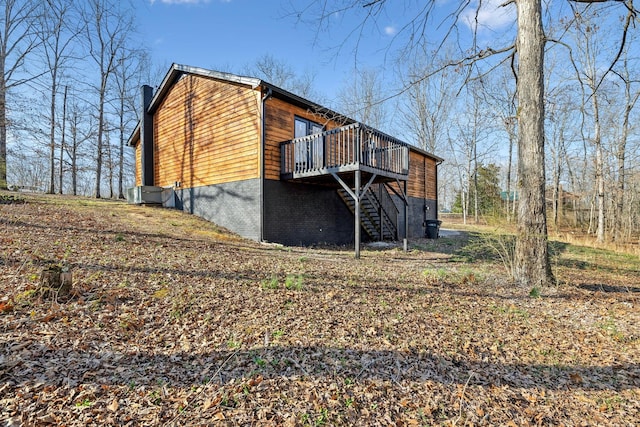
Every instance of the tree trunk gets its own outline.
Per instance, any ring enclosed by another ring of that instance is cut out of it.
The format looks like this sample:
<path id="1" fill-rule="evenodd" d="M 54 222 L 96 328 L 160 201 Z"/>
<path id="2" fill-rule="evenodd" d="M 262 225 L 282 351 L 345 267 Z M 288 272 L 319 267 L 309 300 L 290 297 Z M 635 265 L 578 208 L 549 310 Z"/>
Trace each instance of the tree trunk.
<path id="1" fill-rule="evenodd" d="M 78 138 L 77 132 L 78 122 L 78 117 L 77 112 L 74 111 L 72 114 L 71 131 L 72 135 L 71 160 L 71 169 L 72 189 L 72 193 L 74 196 L 77 195 L 77 160 Z"/>
<path id="2" fill-rule="evenodd" d="M 102 175 L 103 153 L 103 140 L 105 121 L 104 115 L 105 103 L 106 81 L 106 77 L 103 72 L 99 98 L 99 108 L 97 138 L 96 176 L 96 181 L 95 198 L 101 198 L 101 185 Z"/>
<path id="3" fill-rule="evenodd" d="M 51 102 L 50 109 L 50 120 L 49 163 L 50 172 L 49 175 L 49 184 L 47 192 L 50 194 L 55 194 L 55 130 L 56 124 L 55 119 L 56 107 L 57 85 L 57 70 L 55 67 L 52 71 Z"/>
<path id="4" fill-rule="evenodd" d="M 109 197 L 110 199 L 114 198 L 115 193 L 114 190 L 114 176 L 113 178 L 114 166 L 113 158 L 112 154 L 111 137 L 110 130 L 105 133 L 105 144 L 107 167 L 109 186 Z"/>
<path id="5" fill-rule="evenodd" d="M 120 134 L 118 158 L 118 199 L 125 199 L 124 192 L 124 187 L 123 183 L 124 179 L 124 154 L 125 136 L 124 111 L 125 107 L 124 102 L 124 98 L 125 94 L 123 89 L 120 98 L 120 127 L 119 125 Z"/>
<path id="6" fill-rule="evenodd" d="M 623 129 L 623 136 L 618 148 L 617 161 L 618 174 L 617 179 L 615 195 L 616 201 L 615 219 L 614 224 L 615 229 L 613 234 L 615 241 L 623 241 L 624 229 L 624 218 L 625 205 L 624 201 L 625 193 L 625 162 L 626 142 L 628 130 L 627 129 L 627 124 Z"/>
<path id="7" fill-rule="evenodd" d="M 504 120 L 506 125 L 509 138 L 508 159 L 506 182 L 507 197 L 506 198 L 506 218 L 508 223 L 510 223 L 512 218 L 510 211 L 511 196 L 512 190 L 512 177 L 511 179 L 512 171 L 512 167 L 513 149 L 515 136 L 514 135 L 514 124 L 513 119 L 514 118 L 510 117 Z M 515 204 L 515 193 L 513 203 Z"/>
<path id="8" fill-rule="evenodd" d="M 544 112 L 544 85 L 543 74 L 545 38 L 541 18 L 541 0 L 517 0 L 518 16 L 518 31 L 517 50 L 519 57 L 517 86 L 519 117 L 518 151 L 519 199 L 517 234 L 513 275 L 516 283 L 521 286 L 537 286 L 553 284 L 554 280 L 550 265 L 548 247 L 545 200 Z"/>
<path id="9" fill-rule="evenodd" d="M 4 61 L 2 55 L 0 55 L 0 190 L 7 190 L 7 132 L 6 107 L 6 83 L 4 77 Z"/>
<path id="10" fill-rule="evenodd" d="M 479 224 L 479 206 L 478 183 L 478 171 L 477 148 L 477 126 L 478 126 L 475 115 L 474 116 L 473 144 L 473 156 L 474 170 L 473 177 L 474 199 L 474 220 L 475 224 Z"/>
<path id="11" fill-rule="evenodd" d="M 616 214 L 614 224 L 614 237 L 616 241 L 624 241 L 625 227 L 624 214 L 626 205 L 625 201 L 626 161 L 626 148 L 630 130 L 630 115 L 640 95 L 640 91 L 632 95 L 631 90 L 631 81 L 628 77 L 628 73 L 625 73 L 625 98 L 626 102 L 625 111 L 623 119 L 622 132 L 617 148 L 617 169 L 618 169 L 615 195 L 616 201 Z M 628 64 L 625 59 L 625 70 L 628 70 Z M 627 232 L 631 233 L 630 228 Z"/>
<path id="12" fill-rule="evenodd" d="M 593 86 L 591 96 L 593 104 L 594 120 L 594 142 L 596 155 L 595 158 L 595 174 L 596 192 L 597 208 L 598 212 L 596 233 L 598 242 L 603 243 L 605 239 L 605 200 L 604 169 L 604 159 L 601 136 L 601 127 L 599 117 L 599 109 L 598 96 L 595 85 Z"/>
<path id="13" fill-rule="evenodd" d="M 59 177 L 58 175 L 59 184 L 58 193 L 63 194 L 64 160 L 65 139 L 66 123 L 66 112 L 67 100 L 68 86 L 65 86 L 63 101 L 62 123 L 61 132 L 61 137 L 59 165 Z"/>

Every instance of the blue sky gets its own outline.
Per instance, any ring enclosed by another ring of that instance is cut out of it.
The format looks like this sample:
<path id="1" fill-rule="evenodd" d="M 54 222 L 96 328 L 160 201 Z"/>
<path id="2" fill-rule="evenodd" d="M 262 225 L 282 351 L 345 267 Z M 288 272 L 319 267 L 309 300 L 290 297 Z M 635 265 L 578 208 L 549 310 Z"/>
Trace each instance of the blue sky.
<path id="1" fill-rule="evenodd" d="M 139 28 L 152 50 L 154 58 L 159 61 L 175 62 L 204 67 L 230 65 L 234 66 L 250 62 L 264 53 L 280 54 L 284 57 L 290 57 L 292 52 L 296 50 L 309 49 L 310 44 L 309 37 L 303 34 L 304 30 L 296 30 L 294 23 L 281 17 L 284 13 L 280 8 L 272 6 L 278 2 L 238 0 L 157 0 L 153 1 L 145 0 L 145 4 L 138 9 Z"/>
<path id="2" fill-rule="evenodd" d="M 316 77 L 316 87 L 323 93 L 332 96 L 332 82 L 341 83 L 348 66 L 343 59 L 339 60 L 327 50 L 334 43 L 325 39 L 314 42 L 317 29 L 301 23 L 292 17 L 287 17 L 287 11 L 276 1 L 226 0 L 156 0 L 152 2 L 148 0 L 146 4 L 139 8 L 140 31 L 151 50 L 154 63 L 169 65 L 173 62 L 213 69 L 238 72 L 264 55 L 268 54 L 292 67 L 298 72 L 313 71 Z"/>
<path id="3" fill-rule="evenodd" d="M 153 63 L 169 66 L 172 62 L 226 71 L 238 72 L 264 55 L 270 55 L 294 68 L 298 73 L 313 72 L 317 91 L 331 100 L 348 77 L 355 64 L 354 45 L 350 44 L 337 52 L 335 48 L 341 44 L 355 24 L 356 18 L 337 15 L 329 30 L 319 30 L 318 25 L 301 21 L 290 15 L 291 4 L 304 5 L 310 0 L 142 0 L 138 5 L 139 30 L 145 42 L 151 48 Z M 403 10 L 399 9 L 382 16 L 359 40 L 357 60 L 360 67 L 387 69 L 391 68 L 387 47 L 399 30 L 398 26 L 403 24 Z M 501 26 L 512 18 L 504 18 L 504 13 L 490 13 L 484 17 L 484 22 L 494 21 Z"/>

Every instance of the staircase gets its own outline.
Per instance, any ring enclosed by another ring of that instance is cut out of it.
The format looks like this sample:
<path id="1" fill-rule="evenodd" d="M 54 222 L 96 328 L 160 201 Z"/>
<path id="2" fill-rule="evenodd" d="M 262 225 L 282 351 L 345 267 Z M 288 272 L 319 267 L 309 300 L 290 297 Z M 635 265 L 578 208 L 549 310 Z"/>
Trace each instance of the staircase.
<path id="1" fill-rule="evenodd" d="M 390 196 L 385 186 L 381 184 L 373 184 L 361 198 L 360 211 L 360 222 L 362 227 L 372 240 L 397 240 L 398 238 L 398 228 L 397 224 L 398 210 Z M 345 189 L 339 189 L 338 193 L 353 214 L 355 214 L 355 202 Z M 383 228 L 383 235 L 381 239 L 380 228 L 381 223 Z"/>

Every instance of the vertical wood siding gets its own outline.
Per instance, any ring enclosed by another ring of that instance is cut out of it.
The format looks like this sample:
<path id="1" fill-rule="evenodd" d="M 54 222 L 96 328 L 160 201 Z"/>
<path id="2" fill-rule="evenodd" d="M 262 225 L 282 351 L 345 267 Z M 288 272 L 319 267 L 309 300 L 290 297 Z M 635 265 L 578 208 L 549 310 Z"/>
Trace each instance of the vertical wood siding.
<path id="1" fill-rule="evenodd" d="M 407 192 L 409 197 L 420 198 L 430 200 L 436 200 L 437 195 L 436 180 L 436 160 L 415 151 L 410 151 L 409 160 L 409 175 L 407 185 Z M 393 183 L 392 186 L 397 189 L 397 184 Z"/>
<path id="2" fill-rule="evenodd" d="M 436 188 L 437 180 L 437 167 L 436 160 L 425 156 L 426 170 L 426 181 L 427 185 L 426 192 L 426 199 L 435 200 L 437 199 L 437 186 Z"/>
<path id="3" fill-rule="evenodd" d="M 142 186 L 142 160 L 141 162 L 142 154 L 142 149 L 141 144 L 139 139 L 135 147 L 135 186 Z"/>
<path id="4" fill-rule="evenodd" d="M 260 91 L 193 75 L 187 75 L 174 85 L 154 115 L 154 182 L 156 186 L 171 186 L 180 181 L 182 188 L 187 188 L 231 182 L 259 177 L 260 118 Z"/>
<path id="5" fill-rule="evenodd" d="M 409 174 L 407 186 L 408 197 L 426 198 L 426 189 L 427 183 L 425 177 L 425 167 L 424 156 L 419 153 L 410 150 L 409 159 Z"/>

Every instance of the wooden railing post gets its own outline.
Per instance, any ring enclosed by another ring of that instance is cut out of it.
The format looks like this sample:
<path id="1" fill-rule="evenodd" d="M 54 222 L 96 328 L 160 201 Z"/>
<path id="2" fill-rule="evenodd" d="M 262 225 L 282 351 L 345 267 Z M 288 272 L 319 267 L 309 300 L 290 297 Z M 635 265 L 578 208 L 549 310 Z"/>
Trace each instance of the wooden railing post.
<path id="1" fill-rule="evenodd" d="M 286 162 L 286 156 L 285 158 L 286 148 L 287 144 L 284 144 L 280 146 L 280 148 L 281 154 L 280 152 L 281 158 L 281 172 L 284 173 L 288 173 Z"/>
<path id="2" fill-rule="evenodd" d="M 282 143 L 281 148 L 281 169 L 283 174 L 289 174 L 310 173 L 324 169 L 348 167 L 353 170 L 354 164 L 358 170 L 361 166 L 400 175 L 408 174 L 409 148 L 405 143 L 374 129 L 360 123 L 354 123 L 342 127 L 298 138 Z"/>

